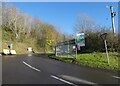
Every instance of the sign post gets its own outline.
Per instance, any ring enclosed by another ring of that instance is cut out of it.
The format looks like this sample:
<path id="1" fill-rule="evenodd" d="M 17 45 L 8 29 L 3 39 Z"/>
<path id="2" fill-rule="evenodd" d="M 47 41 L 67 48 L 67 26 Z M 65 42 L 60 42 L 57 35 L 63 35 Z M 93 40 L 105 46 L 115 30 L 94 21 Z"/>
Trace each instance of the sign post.
<path id="1" fill-rule="evenodd" d="M 78 34 L 77 35 L 76 42 L 78 46 L 85 46 L 85 34 L 84 33 L 80 33 Z"/>
<path id="2" fill-rule="evenodd" d="M 76 47 L 76 59 L 77 57 L 77 48 L 79 51 L 81 46 L 85 46 L 85 34 L 83 33 L 78 33 L 76 36 L 76 41 L 75 39 Z"/>
<path id="3" fill-rule="evenodd" d="M 76 60 L 77 58 L 77 44 L 74 45 L 76 45 L 76 46 L 75 50 L 76 48 L 75 52 L 76 50 L 75 54 L 76 52 L 75 56 Z M 75 43 L 76 43 L 76 39 L 75 38 Z"/>
<path id="4" fill-rule="evenodd" d="M 103 33 L 100 35 L 104 42 L 105 43 L 106 55 L 107 61 L 109 65 L 109 61 L 108 52 L 106 40 L 107 33 Z"/>
<path id="5" fill-rule="evenodd" d="M 82 46 L 85 46 L 85 34 L 84 33 L 81 33 L 77 34 L 76 42 L 78 50 L 80 50 L 81 45 Z"/>

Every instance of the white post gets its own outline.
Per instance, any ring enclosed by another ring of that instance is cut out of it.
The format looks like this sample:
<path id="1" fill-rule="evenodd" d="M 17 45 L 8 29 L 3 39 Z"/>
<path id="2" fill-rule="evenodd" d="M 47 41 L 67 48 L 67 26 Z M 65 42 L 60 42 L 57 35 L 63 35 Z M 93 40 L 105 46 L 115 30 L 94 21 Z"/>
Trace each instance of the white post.
<path id="1" fill-rule="evenodd" d="M 106 56 L 108 64 L 109 64 L 109 60 L 108 53 L 106 40 L 104 40 L 106 52 Z"/>
<path id="2" fill-rule="evenodd" d="M 68 42 L 68 58 L 69 56 L 69 40 Z"/>

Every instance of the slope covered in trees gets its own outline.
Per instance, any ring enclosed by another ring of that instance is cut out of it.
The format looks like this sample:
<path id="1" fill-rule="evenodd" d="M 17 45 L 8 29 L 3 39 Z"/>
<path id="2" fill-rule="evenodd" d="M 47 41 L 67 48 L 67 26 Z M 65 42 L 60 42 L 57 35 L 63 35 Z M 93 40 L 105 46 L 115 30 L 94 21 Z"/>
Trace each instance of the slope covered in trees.
<path id="1" fill-rule="evenodd" d="M 7 44 L 8 45 L 11 43 L 13 43 L 13 48 L 17 50 L 18 50 L 18 52 L 22 53 L 22 51 L 26 52 L 27 47 L 33 47 L 34 49 L 34 50 L 42 52 L 47 52 L 51 50 L 52 50 L 52 49 L 56 43 L 56 42 L 64 40 L 63 39 L 62 33 L 59 32 L 55 26 L 47 23 L 45 23 L 42 21 L 36 18 L 26 14 L 14 6 L 8 6 L 8 5 L 4 3 L 2 6 L 2 23 L 3 21 L 1 28 L 2 26 L 2 36 L 3 44 L 3 48 L 7 48 Z"/>

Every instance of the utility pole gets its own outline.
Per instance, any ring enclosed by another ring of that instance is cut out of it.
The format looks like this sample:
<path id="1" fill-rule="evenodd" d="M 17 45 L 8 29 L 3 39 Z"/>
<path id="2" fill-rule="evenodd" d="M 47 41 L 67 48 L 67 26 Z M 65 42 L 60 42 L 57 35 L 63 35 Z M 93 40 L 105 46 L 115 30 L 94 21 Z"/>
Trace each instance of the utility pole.
<path id="1" fill-rule="evenodd" d="M 113 11 L 113 6 L 108 6 L 106 7 L 110 9 L 111 17 L 112 28 L 113 40 L 112 47 L 112 51 L 114 51 L 113 48 L 115 35 L 115 29 L 114 18 L 116 14 L 117 13 Z"/>
<path id="2" fill-rule="evenodd" d="M 114 22 L 114 18 L 116 14 L 117 13 L 113 11 L 113 6 L 110 6 L 111 17 L 112 25 L 113 36 L 115 36 L 115 27 Z"/>

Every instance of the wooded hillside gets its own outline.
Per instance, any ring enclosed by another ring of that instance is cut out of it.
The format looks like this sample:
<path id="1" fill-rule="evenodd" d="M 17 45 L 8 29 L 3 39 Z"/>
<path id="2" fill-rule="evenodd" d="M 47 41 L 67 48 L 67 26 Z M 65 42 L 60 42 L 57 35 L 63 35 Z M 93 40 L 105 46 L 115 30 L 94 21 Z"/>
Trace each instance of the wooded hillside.
<path id="1" fill-rule="evenodd" d="M 14 6 L 8 6 L 8 5 L 4 3 L 2 6 L 2 16 L 3 14 L 2 19 L 2 36 L 3 44 L 3 48 L 7 48 L 7 46 L 9 43 L 13 43 L 13 48 L 17 49 L 19 46 L 23 47 L 23 51 L 25 51 L 24 47 L 25 48 L 30 47 L 30 46 L 34 48 L 34 49 L 39 51 L 42 52 L 46 52 L 52 50 L 54 46 L 57 43 L 55 42 L 62 41 L 63 39 L 63 37 L 62 32 L 58 31 L 56 27 L 55 26 L 44 22 L 37 18 L 31 16 L 23 12 Z"/>

